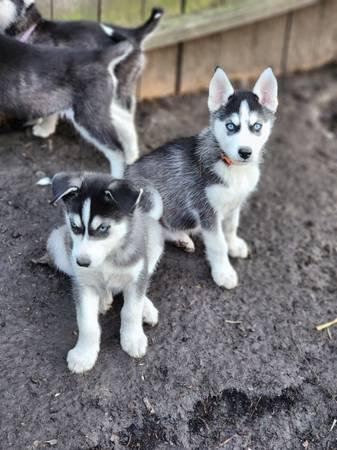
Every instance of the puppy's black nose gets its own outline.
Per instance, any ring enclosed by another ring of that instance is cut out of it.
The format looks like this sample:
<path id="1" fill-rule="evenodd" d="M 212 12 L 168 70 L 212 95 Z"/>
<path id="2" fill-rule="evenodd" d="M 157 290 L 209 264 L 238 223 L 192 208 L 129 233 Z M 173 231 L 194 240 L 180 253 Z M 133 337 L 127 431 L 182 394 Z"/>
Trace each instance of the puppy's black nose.
<path id="1" fill-rule="evenodd" d="M 238 152 L 240 157 L 245 160 L 249 159 L 252 153 L 252 149 L 248 147 L 241 147 Z"/>
<path id="2" fill-rule="evenodd" d="M 80 257 L 76 259 L 76 263 L 81 267 L 89 267 L 91 263 L 90 259 L 87 257 Z"/>

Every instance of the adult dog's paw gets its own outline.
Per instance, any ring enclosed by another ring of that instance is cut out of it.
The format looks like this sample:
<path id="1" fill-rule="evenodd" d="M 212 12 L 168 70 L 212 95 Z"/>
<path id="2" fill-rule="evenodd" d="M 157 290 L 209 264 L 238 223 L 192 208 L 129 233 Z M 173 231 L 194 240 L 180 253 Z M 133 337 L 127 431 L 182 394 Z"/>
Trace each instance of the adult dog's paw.
<path id="1" fill-rule="evenodd" d="M 237 237 L 227 244 L 229 247 L 228 251 L 230 256 L 234 258 L 247 258 L 249 255 L 249 248 L 246 242 L 242 239 L 238 237 Z"/>
<path id="2" fill-rule="evenodd" d="M 97 359 L 98 351 L 89 349 L 87 350 L 81 350 L 75 347 L 68 352 L 67 359 L 68 367 L 71 372 L 76 373 L 82 373 L 88 371 L 93 368 Z"/>
<path id="3" fill-rule="evenodd" d="M 218 286 L 223 287 L 227 289 L 231 289 L 235 288 L 238 284 L 238 277 L 236 271 L 230 266 L 223 270 L 219 269 L 221 270 L 215 269 L 217 270 L 212 270 L 212 275 L 213 279 Z"/>
<path id="4" fill-rule="evenodd" d="M 140 358 L 144 356 L 146 352 L 147 348 L 148 340 L 145 334 L 142 329 L 138 331 L 127 332 L 121 333 L 121 345 L 122 349 L 132 357 L 136 358 Z"/>

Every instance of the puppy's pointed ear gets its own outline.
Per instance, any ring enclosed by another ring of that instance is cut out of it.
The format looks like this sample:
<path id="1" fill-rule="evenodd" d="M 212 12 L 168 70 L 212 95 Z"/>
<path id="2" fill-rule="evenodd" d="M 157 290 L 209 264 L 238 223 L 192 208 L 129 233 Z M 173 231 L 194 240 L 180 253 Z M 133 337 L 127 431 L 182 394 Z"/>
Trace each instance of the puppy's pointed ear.
<path id="1" fill-rule="evenodd" d="M 124 214 L 128 214 L 132 213 L 138 204 L 142 196 L 143 190 L 137 188 L 131 183 L 124 180 L 114 180 L 108 187 L 108 188 L 104 193 L 106 202 L 111 202 Z"/>
<path id="2" fill-rule="evenodd" d="M 78 192 L 81 186 L 82 182 L 80 174 L 76 173 L 68 173 L 62 172 L 55 175 L 52 180 L 52 186 L 53 198 L 50 203 L 54 205 L 61 199 L 65 201 L 69 197 L 76 192 Z"/>
<path id="3" fill-rule="evenodd" d="M 254 87 L 253 92 L 258 96 L 260 104 L 262 105 L 274 113 L 276 112 L 278 105 L 278 85 L 277 80 L 271 68 L 266 68 L 262 73 L 258 79 Z"/>
<path id="4" fill-rule="evenodd" d="M 214 112 L 227 103 L 228 99 L 234 92 L 233 87 L 224 71 L 219 67 L 217 67 L 212 78 L 210 82 L 209 89 L 208 105 L 210 112 Z"/>

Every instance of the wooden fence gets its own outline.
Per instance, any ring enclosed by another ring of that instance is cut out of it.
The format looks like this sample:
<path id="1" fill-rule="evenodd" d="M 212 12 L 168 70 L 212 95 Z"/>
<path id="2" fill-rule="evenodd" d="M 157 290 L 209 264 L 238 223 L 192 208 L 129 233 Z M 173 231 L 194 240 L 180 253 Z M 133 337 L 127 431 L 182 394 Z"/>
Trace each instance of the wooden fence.
<path id="1" fill-rule="evenodd" d="M 215 65 L 221 65 L 232 79 L 245 81 L 255 77 L 267 66 L 272 66 L 277 75 L 302 70 L 307 70 L 337 59 L 337 0 L 71 0 L 37 0 L 36 3 L 45 16 L 60 19 L 76 19 L 85 18 L 133 26 L 140 23 L 149 13 L 153 6 L 162 6 L 165 10 L 165 17 L 159 29 L 146 41 L 147 65 L 139 87 L 139 95 L 143 98 L 155 97 L 196 91 L 207 87 Z"/>

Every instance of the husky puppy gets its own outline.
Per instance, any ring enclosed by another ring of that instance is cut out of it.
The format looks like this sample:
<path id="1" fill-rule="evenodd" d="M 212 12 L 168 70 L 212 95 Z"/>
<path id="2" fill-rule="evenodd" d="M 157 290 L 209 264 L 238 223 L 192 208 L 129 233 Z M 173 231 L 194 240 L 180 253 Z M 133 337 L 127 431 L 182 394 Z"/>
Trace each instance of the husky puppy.
<path id="1" fill-rule="evenodd" d="M 230 289 L 238 285 L 238 277 L 227 256 L 246 258 L 248 254 L 248 245 L 237 234 L 240 210 L 246 200 L 256 187 L 260 176 L 260 165 L 263 149 L 271 133 L 278 104 L 277 95 L 277 82 L 272 70 L 268 68 L 261 74 L 252 91 L 235 91 L 222 68 L 217 68 L 210 82 L 208 104 L 210 115 L 210 126 L 195 136 L 176 140 L 139 159 L 135 164 L 127 168 L 125 176 L 131 179 L 140 174 L 151 181 L 161 194 L 164 206 L 162 222 L 165 230 L 165 238 L 174 242 L 188 251 L 194 251 L 194 244 L 189 235 L 196 232 L 201 233 L 214 282 L 218 285 Z"/>
<path id="2" fill-rule="evenodd" d="M 148 183 L 139 181 L 135 184 L 124 180 L 115 179 L 108 175 L 93 173 L 61 173 L 54 176 L 52 183 L 54 198 L 51 203 L 63 200 L 65 208 L 65 225 L 54 230 L 49 237 L 47 247 L 49 255 L 57 268 L 72 278 L 76 298 L 77 320 L 79 331 L 77 344 L 67 355 L 68 368 L 73 372 L 80 373 L 91 369 L 96 362 L 100 345 L 100 328 L 97 316 L 109 309 L 113 300 L 113 295 L 123 291 L 124 303 L 121 313 L 121 347 L 131 356 L 137 358 L 144 356 L 147 348 L 147 338 L 143 330 L 142 321 L 154 326 L 158 321 L 158 311 L 146 295 L 149 280 L 163 251 L 163 239 L 161 226 L 158 221 L 162 212 L 162 204 L 159 194 Z"/>
<path id="3" fill-rule="evenodd" d="M 115 72 L 117 66 L 122 64 L 132 50 L 132 45 L 127 40 L 103 49 L 89 50 L 48 48 L 21 43 L 13 39 L 0 35 L 0 112 L 6 116 L 22 119 L 34 119 L 62 112 L 75 126 L 83 137 L 102 151 L 109 161 L 113 175 L 118 178 L 122 175 L 125 163 L 129 164 L 135 161 L 138 156 L 137 134 L 134 126 L 133 115 L 116 103 L 116 93 L 118 82 Z"/>
<path id="4" fill-rule="evenodd" d="M 132 50 L 120 65 L 116 65 L 114 73 L 116 84 L 115 98 L 110 111 L 111 118 L 121 130 L 119 138 L 121 142 L 131 146 L 131 148 L 137 148 L 137 136 L 135 130 L 134 117 L 136 102 L 135 96 L 137 83 L 144 66 L 144 54 L 142 48 L 144 40 L 157 26 L 163 13 L 163 9 L 153 8 L 150 16 L 146 22 L 137 28 L 126 28 L 108 24 L 99 23 L 92 21 L 52 21 L 43 19 L 35 5 L 33 0 L 0 0 L 0 32 L 16 38 L 21 41 L 39 45 L 88 49 L 103 48 L 127 39 L 132 45 Z M 41 137 L 47 137 L 54 133 L 57 125 L 58 114 L 53 114 L 43 119 L 39 119 L 37 124 L 33 127 L 33 135 Z"/>

